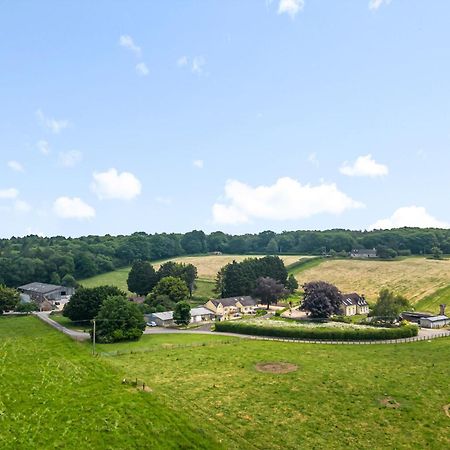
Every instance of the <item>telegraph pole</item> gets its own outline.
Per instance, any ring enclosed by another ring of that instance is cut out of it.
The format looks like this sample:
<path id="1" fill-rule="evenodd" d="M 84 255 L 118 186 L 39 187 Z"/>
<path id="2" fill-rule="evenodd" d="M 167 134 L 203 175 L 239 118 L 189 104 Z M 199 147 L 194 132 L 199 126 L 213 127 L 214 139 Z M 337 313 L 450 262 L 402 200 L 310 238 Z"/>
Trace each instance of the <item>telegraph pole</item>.
<path id="1" fill-rule="evenodd" d="M 95 352 L 96 338 L 96 321 L 97 320 L 93 319 L 93 348 L 92 353 L 93 351 L 93 356 L 95 356 Z"/>

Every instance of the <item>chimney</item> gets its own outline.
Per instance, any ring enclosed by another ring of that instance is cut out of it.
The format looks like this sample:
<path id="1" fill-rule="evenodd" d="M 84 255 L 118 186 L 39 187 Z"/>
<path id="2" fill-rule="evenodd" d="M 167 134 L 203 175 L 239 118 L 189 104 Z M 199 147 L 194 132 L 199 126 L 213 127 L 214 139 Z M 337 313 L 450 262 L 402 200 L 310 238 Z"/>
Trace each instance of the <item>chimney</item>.
<path id="1" fill-rule="evenodd" d="M 446 304 L 440 304 L 440 315 L 445 315 Z"/>

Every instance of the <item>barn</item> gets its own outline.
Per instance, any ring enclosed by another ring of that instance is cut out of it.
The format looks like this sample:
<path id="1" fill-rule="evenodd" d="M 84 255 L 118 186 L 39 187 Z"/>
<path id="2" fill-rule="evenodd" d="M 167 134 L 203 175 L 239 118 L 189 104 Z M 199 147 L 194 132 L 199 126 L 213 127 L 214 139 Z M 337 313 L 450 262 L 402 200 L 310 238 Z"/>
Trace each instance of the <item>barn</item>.
<path id="1" fill-rule="evenodd" d="M 438 315 L 440 316 L 422 317 L 420 320 L 420 326 L 426 328 L 440 328 L 445 327 L 445 326 L 450 324 L 450 318 L 444 315 Z"/>
<path id="2" fill-rule="evenodd" d="M 69 297 L 74 294 L 74 288 L 56 285 L 37 282 L 33 282 L 19 287 L 18 289 L 20 293 L 25 295 L 35 302 L 40 303 L 47 301 L 52 303 L 61 301 L 64 298 Z"/>

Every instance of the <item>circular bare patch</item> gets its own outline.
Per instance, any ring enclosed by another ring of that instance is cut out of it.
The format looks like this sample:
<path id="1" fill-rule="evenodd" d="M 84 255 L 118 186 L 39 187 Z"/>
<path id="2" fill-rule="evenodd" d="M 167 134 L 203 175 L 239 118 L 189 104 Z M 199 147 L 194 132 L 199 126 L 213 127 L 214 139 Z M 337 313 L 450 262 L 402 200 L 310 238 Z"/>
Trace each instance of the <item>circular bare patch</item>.
<path id="1" fill-rule="evenodd" d="M 386 397 L 382 399 L 381 398 L 380 403 L 387 408 L 393 409 L 397 409 L 400 408 L 401 405 L 396 400 L 391 397 Z"/>
<path id="2" fill-rule="evenodd" d="M 267 362 L 263 363 L 259 363 L 255 366 L 257 371 L 261 372 L 279 374 L 283 374 L 293 372 L 298 370 L 298 366 L 294 364 L 282 362 Z"/>

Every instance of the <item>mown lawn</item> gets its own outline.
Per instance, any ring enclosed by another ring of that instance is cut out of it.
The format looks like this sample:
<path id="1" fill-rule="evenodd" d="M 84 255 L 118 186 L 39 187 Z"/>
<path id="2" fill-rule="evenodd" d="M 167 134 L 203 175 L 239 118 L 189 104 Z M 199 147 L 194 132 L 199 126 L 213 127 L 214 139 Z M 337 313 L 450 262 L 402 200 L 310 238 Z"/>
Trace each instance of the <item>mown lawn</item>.
<path id="1" fill-rule="evenodd" d="M 440 313 L 440 304 L 444 304 L 448 305 L 447 311 L 450 311 L 450 285 L 441 289 L 419 301 L 415 307 L 417 311 L 427 311 L 433 313 Z"/>
<path id="2" fill-rule="evenodd" d="M 0 318 L 0 448 L 110 448 L 119 449 L 142 448 L 226 448 L 255 449 L 341 448 L 362 449 L 444 449 L 450 446 L 450 418 L 445 415 L 443 406 L 450 403 L 450 339 L 401 345 L 341 346 L 314 345 L 245 340 L 226 336 L 210 335 L 145 335 L 139 342 L 97 346 L 100 356 L 91 358 L 89 343 L 77 344 L 31 317 L 18 318 Z M 264 362 L 287 362 L 298 366 L 298 371 L 282 374 L 257 372 L 255 365 Z M 120 383 L 123 378 L 140 379 L 153 391 L 145 393 Z"/>

